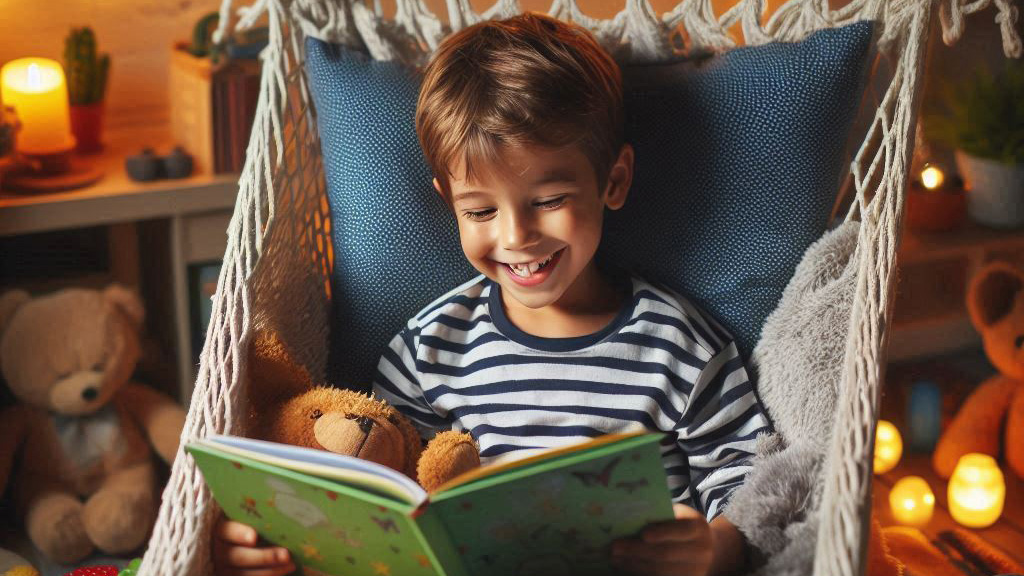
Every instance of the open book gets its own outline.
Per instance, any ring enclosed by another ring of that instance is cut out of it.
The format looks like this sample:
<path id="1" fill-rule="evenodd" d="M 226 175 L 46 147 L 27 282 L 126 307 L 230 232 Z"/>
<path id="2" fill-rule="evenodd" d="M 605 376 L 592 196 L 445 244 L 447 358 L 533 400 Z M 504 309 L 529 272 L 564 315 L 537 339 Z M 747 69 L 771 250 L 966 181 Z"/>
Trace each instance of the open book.
<path id="1" fill-rule="evenodd" d="M 659 448 L 660 433 L 635 433 L 603 436 L 575 446 L 550 450 L 525 459 L 484 467 L 463 474 L 429 494 L 403 474 L 374 463 L 328 452 L 230 436 L 216 436 L 188 444 L 185 449 L 193 456 L 213 494 L 227 516 L 253 526 L 269 542 L 288 548 L 307 574 L 387 576 L 609 575 L 609 543 L 618 538 L 633 535 L 649 523 L 673 518 L 671 501 Z"/>

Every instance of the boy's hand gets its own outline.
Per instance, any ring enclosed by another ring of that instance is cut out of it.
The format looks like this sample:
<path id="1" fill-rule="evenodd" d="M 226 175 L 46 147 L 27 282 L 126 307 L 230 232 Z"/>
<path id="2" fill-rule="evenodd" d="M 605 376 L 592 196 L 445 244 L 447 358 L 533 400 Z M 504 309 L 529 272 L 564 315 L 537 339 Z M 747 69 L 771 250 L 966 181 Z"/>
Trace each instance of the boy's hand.
<path id="1" fill-rule="evenodd" d="M 673 504 L 675 520 L 650 525 L 644 528 L 638 537 L 617 540 L 612 547 L 612 565 L 623 573 L 649 576 L 706 576 L 711 568 L 713 557 L 713 540 L 711 527 L 702 514 L 690 507 L 680 504 Z"/>
<path id="2" fill-rule="evenodd" d="M 214 572 L 216 576 L 283 576 L 295 570 L 295 565 L 291 562 L 288 550 L 280 547 L 261 546 L 256 530 L 245 524 L 227 519 L 222 515 L 214 528 L 213 539 L 213 556 Z"/>

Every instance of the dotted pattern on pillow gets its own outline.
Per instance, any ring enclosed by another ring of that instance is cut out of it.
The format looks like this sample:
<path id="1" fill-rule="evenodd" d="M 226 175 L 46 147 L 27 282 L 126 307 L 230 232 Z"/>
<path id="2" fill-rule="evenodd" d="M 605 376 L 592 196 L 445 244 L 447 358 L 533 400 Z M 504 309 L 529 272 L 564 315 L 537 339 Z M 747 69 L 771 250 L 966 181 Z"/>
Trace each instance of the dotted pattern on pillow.
<path id="1" fill-rule="evenodd" d="M 636 150 L 636 175 L 624 209 L 608 213 L 600 256 L 683 293 L 717 317 L 736 338 L 742 354 L 749 356 L 765 318 L 774 308 L 805 249 L 823 233 L 838 186 L 845 141 L 860 95 L 872 32 L 872 23 L 863 22 L 815 33 L 802 42 L 741 48 L 701 61 L 624 67 L 628 136 Z M 432 176 L 417 141 L 413 122 L 419 82 L 418 74 L 396 63 L 373 61 L 362 53 L 310 38 L 306 43 L 308 71 L 318 119 L 331 214 L 335 268 L 332 275 L 334 317 L 328 375 L 336 383 L 366 390 L 385 345 L 417 311 L 440 295 L 477 274 L 461 253 L 456 220 L 432 188 Z"/>
<path id="2" fill-rule="evenodd" d="M 846 141 L 863 89 L 873 25 L 866 21 L 816 33 L 797 43 L 778 43 L 734 49 L 698 64 L 687 62 L 626 67 L 623 71 L 626 86 L 627 138 L 636 150 L 634 182 L 623 209 L 607 214 L 602 243 L 602 256 L 683 293 L 708 310 L 734 335 L 741 353 L 747 358 L 760 336 L 763 321 L 774 310 L 806 249 L 825 232 L 841 179 Z"/>
<path id="3" fill-rule="evenodd" d="M 374 61 L 362 53 L 310 38 L 306 43 L 307 69 L 317 112 L 332 229 L 334 268 L 332 274 L 333 318 L 328 366 L 329 380 L 357 389 L 368 390 L 379 358 L 388 343 L 412 315 L 446 291 L 477 274 L 462 254 L 455 218 L 432 186 L 432 174 L 420 148 L 413 123 L 420 81 L 412 71 L 394 63 Z"/>

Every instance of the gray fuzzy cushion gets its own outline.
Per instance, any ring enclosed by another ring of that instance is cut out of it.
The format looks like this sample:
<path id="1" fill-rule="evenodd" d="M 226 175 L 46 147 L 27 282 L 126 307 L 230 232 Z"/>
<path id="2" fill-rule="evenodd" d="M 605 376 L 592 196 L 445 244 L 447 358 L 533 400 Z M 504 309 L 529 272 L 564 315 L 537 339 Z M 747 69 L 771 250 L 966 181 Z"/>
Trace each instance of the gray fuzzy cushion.
<path id="1" fill-rule="evenodd" d="M 812 573 L 825 456 L 830 440 L 856 282 L 855 250 L 859 224 L 852 221 L 828 232 L 807 250 L 775 311 L 768 317 L 750 363 L 758 377 L 758 393 L 778 433 L 759 438 L 753 469 L 743 485 L 733 493 L 724 515 L 741 530 L 754 549 L 758 575 L 803 575 Z"/>

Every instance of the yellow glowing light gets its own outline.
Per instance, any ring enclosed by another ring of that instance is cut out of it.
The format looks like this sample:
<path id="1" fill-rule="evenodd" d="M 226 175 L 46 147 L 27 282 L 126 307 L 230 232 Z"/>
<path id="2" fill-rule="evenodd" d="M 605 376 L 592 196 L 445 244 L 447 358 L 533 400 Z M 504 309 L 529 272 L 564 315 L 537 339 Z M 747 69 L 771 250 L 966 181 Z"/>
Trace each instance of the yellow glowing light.
<path id="1" fill-rule="evenodd" d="M 944 181 L 944 173 L 936 167 L 928 165 L 924 169 L 921 174 L 921 181 L 926 189 L 933 190 L 941 186 Z"/>
<path id="2" fill-rule="evenodd" d="M 899 462 L 902 452 L 902 440 L 898 429 L 890 422 L 884 420 L 880 420 L 877 425 L 874 455 L 874 473 L 879 474 L 887 472 L 895 467 Z"/>
<path id="3" fill-rule="evenodd" d="M 20 58 L 7 63 L 0 70 L 0 100 L 3 104 L 14 108 L 21 126 L 16 138 L 17 151 L 30 154 L 46 154 L 66 151 L 72 149 L 75 142 L 71 133 L 68 95 L 63 68 L 59 62 L 45 58 Z"/>
<path id="4" fill-rule="evenodd" d="M 932 517 L 935 503 L 935 496 L 927 482 L 919 476 L 907 476 L 896 482 L 889 495 L 890 507 L 894 518 L 902 524 L 919 527 L 926 525 Z"/>
<path id="5" fill-rule="evenodd" d="M 954 519 L 965 526 L 979 528 L 990 526 L 998 520 L 1004 506 L 1006 489 L 1003 475 L 992 456 L 977 453 L 969 453 L 960 458 L 949 481 L 948 489 L 949 511 Z"/>

